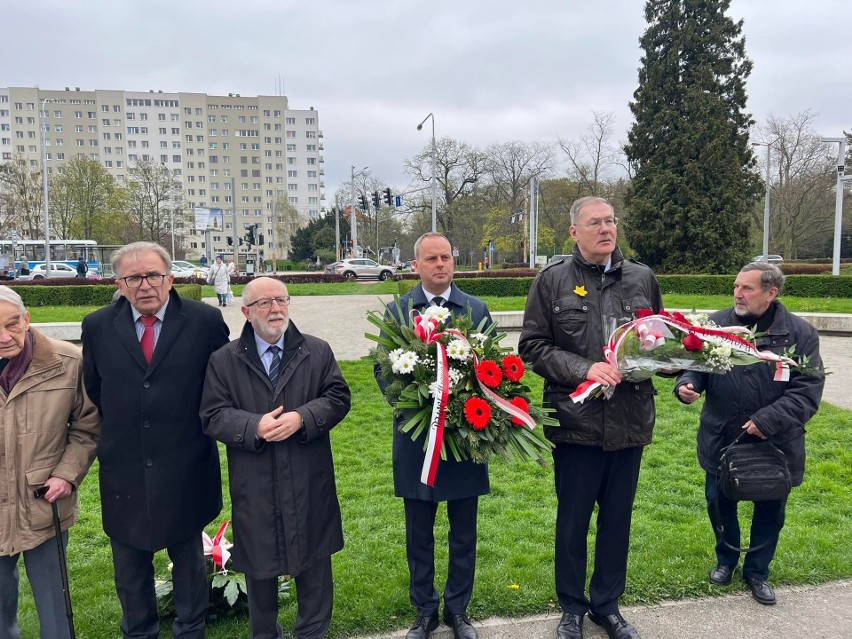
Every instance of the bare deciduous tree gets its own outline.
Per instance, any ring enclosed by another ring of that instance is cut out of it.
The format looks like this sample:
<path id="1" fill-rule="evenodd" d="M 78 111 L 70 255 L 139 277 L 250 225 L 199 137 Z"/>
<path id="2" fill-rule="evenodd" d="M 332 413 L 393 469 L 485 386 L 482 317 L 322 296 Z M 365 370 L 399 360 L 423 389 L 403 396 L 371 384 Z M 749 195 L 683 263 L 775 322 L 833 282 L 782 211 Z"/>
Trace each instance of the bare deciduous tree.
<path id="1" fill-rule="evenodd" d="M 587 128 L 587 132 L 577 140 L 567 140 L 559 139 L 559 145 L 567 157 L 569 164 L 568 176 L 579 184 L 579 194 L 606 197 L 605 181 L 612 166 L 618 164 L 619 152 L 611 145 L 610 140 L 613 132 L 615 117 L 613 113 L 593 111 L 593 121 Z"/>
<path id="2" fill-rule="evenodd" d="M 761 138 L 771 144 L 770 163 L 771 202 L 770 231 L 770 251 L 778 250 L 787 260 L 797 258 L 801 249 L 831 232 L 834 218 L 834 194 L 836 154 L 832 153 L 813 128 L 814 116 L 809 110 L 786 118 L 771 115 L 760 131 Z M 763 210 L 761 206 L 754 212 L 758 225 L 762 226 Z"/>

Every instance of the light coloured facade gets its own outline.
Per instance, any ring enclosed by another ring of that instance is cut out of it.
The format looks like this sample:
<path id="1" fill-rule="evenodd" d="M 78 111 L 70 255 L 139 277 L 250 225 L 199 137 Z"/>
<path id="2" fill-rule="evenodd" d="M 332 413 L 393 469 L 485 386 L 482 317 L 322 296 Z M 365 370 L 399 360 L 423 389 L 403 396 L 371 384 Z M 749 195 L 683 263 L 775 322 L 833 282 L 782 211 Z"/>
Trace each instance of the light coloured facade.
<path id="1" fill-rule="evenodd" d="M 216 96 L 200 93 L 176 93 L 97 90 L 93 91 L 0 87 L 0 161 L 21 157 L 32 167 L 41 167 L 43 151 L 47 160 L 48 172 L 61 171 L 61 164 L 80 154 L 101 162 L 120 184 L 129 180 L 129 168 L 143 159 L 160 163 L 182 181 L 186 215 L 183 243 L 190 257 L 232 252 L 226 241 L 235 234 L 244 237 L 248 226 L 257 224 L 265 258 L 284 257 L 273 243 L 277 228 L 275 213 L 283 200 L 294 206 L 303 221 L 319 217 L 324 203 L 323 160 L 323 137 L 316 109 L 289 109 L 287 96 Z M 224 228 L 205 232 L 195 230 L 193 208 L 222 209 Z"/>

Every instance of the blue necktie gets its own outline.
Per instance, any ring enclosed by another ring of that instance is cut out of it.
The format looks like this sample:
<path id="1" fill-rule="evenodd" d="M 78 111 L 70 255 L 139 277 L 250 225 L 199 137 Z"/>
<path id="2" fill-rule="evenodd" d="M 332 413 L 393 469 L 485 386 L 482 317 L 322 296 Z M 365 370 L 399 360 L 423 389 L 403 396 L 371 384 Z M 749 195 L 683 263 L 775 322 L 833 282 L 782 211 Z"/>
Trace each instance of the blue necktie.
<path id="1" fill-rule="evenodd" d="M 276 345 L 270 345 L 266 352 L 272 352 L 272 361 L 269 370 L 268 375 L 273 387 L 276 386 L 280 374 L 281 360 L 281 354 L 280 356 L 281 349 Z"/>

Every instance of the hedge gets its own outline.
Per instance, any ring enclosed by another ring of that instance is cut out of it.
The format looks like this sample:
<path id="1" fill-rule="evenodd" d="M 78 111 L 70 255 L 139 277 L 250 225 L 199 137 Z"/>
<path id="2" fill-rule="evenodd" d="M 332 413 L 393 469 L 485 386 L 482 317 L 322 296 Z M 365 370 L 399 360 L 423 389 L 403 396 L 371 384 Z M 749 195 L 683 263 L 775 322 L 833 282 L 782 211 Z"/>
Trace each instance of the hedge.
<path id="1" fill-rule="evenodd" d="M 22 284 L 12 286 L 21 297 L 25 307 L 50 306 L 103 306 L 111 303 L 116 289 L 113 285 L 100 284 L 92 285 L 75 285 L 71 284 L 63 286 L 27 285 Z M 179 295 L 188 299 L 201 300 L 202 287 L 197 284 L 175 284 L 174 288 Z"/>
<path id="2" fill-rule="evenodd" d="M 786 277 L 783 295 L 791 297 L 852 297 L 852 276 L 800 275 L 791 275 Z M 662 275 L 657 277 L 663 294 L 710 295 L 732 295 L 735 275 Z M 526 296 L 532 281 L 531 277 L 491 277 L 476 279 L 455 277 L 454 281 L 461 290 L 471 295 L 503 297 Z M 408 294 L 416 285 L 419 280 L 406 278 L 398 283 L 400 295 Z"/>

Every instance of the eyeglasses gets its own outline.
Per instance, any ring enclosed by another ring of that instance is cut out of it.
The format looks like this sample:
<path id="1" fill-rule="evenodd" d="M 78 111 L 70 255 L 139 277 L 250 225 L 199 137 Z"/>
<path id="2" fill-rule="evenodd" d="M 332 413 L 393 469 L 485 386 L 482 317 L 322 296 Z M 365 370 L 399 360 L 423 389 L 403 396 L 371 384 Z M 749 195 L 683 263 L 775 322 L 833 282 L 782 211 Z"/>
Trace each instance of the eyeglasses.
<path id="1" fill-rule="evenodd" d="M 603 220 L 597 219 L 585 224 L 579 224 L 576 226 L 581 226 L 591 230 L 595 231 L 599 230 L 602 226 L 613 227 L 617 227 L 619 221 L 617 217 L 605 219 Z"/>
<path id="2" fill-rule="evenodd" d="M 123 281 L 128 288 L 137 288 L 141 287 L 143 280 L 148 282 L 149 286 L 154 287 L 162 286 L 165 280 L 166 276 L 161 274 L 151 274 L 147 275 L 137 275 L 120 278 L 117 278 Z"/>
<path id="3" fill-rule="evenodd" d="M 290 300 L 290 296 L 278 296 L 280 297 L 266 298 L 262 298 L 246 305 L 248 307 L 256 306 L 258 308 L 262 310 L 270 309 L 275 302 L 280 307 L 286 306 Z"/>

